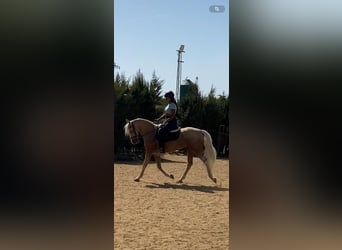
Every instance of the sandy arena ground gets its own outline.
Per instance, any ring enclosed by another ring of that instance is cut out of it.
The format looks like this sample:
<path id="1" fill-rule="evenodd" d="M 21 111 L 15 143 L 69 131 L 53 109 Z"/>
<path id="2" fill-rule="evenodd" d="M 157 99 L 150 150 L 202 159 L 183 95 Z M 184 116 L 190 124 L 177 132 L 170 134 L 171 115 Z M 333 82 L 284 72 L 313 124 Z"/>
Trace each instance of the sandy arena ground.
<path id="1" fill-rule="evenodd" d="M 114 249 L 164 249 L 180 250 L 185 249 L 218 249 L 227 250 L 229 243 L 229 204 L 229 183 L 228 179 L 229 167 L 229 161 L 218 159 L 214 167 L 214 176 L 219 179 L 217 186 L 208 178 L 205 166 L 198 158 L 194 158 L 194 163 L 182 185 L 175 182 L 184 171 L 186 166 L 186 156 L 181 156 L 165 154 L 162 166 L 164 170 L 171 173 L 175 176 L 175 180 L 170 179 L 162 174 L 157 168 L 155 162 L 150 162 L 140 182 L 133 182 L 134 178 L 140 173 L 141 163 L 130 162 L 126 163 L 120 162 L 114 164 Z"/>

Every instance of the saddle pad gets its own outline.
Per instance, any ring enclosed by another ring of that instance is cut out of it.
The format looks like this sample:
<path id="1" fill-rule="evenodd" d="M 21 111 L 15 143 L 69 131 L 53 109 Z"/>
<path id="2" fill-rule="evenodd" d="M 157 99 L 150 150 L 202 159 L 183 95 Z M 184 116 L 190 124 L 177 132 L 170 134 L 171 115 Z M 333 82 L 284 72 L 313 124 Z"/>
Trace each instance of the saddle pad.
<path id="1" fill-rule="evenodd" d="M 179 126 L 178 128 L 170 131 L 168 132 L 173 133 L 178 132 L 181 128 Z"/>

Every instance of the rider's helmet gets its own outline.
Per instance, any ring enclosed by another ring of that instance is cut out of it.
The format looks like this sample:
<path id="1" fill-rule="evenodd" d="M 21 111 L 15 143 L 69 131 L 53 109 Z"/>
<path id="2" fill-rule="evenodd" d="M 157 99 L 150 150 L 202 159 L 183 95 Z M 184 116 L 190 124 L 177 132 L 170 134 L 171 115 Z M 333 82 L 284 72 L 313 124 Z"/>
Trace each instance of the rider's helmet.
<path id="1" fill-rule="evenodd" d="M 174 93 L 172 91 L 168 91 L 170 92 L 165 93 L 164 97 L 166 98 L 167 97 L 171 98 L 169 99 L 174 99 Z"/>

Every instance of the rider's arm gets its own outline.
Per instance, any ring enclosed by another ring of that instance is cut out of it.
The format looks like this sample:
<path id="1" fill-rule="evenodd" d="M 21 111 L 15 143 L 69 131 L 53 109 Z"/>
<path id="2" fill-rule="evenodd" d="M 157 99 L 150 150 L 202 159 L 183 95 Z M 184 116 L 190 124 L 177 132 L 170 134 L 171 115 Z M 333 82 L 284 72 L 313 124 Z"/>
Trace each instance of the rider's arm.
<path id="1" fill-rule="evenodd" d="M 163 114 L 158 118 L 155 120 L 159 121 L 165 117 L 166 115 L 166 113 Z"/>
<path id="2" fill-rule="evenodd" d="M 174 118 L 175 118 L 176 112 L 176 110 L 174 109 L 169 110 L 171 111 L 171 114 L 164 114 L 167 118 L 165 121 L 165 123 L 168 122 Z"/>

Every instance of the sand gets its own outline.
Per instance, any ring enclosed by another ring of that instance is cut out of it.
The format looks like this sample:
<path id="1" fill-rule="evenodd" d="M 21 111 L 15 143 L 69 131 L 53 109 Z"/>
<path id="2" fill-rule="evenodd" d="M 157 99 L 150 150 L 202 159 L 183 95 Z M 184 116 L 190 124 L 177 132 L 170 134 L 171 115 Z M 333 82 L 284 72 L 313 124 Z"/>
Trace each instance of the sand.
<path id="1" fill-rule="evenodd" d="M 140 182 L 133 182 L 134 178 L 141 172 L 141 162 L 115 163 L 114 168 L 114 249 L 178 249 L 228 249 L 229 243 L 229 183 L 228 178 L 229 160 L 218 159 L 214 168 L 214 175 L 218 180 L 218 184 L 214 184 L 209 178 L 204 165 L 198 158 L 194 158 L 194 163 L 182 185 L 175 182 L 181 175 L 185 169 L 186 163 L 186 157 L 166 154 L 162 157 L 166 160 L 162 164 L 163 169 L 175 175 L 175 180 L 166 177 L 158 170 L 154 162 L 150 162 Z"/>

